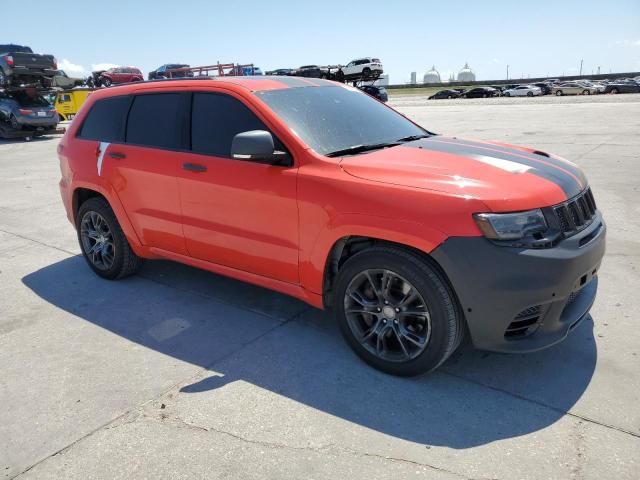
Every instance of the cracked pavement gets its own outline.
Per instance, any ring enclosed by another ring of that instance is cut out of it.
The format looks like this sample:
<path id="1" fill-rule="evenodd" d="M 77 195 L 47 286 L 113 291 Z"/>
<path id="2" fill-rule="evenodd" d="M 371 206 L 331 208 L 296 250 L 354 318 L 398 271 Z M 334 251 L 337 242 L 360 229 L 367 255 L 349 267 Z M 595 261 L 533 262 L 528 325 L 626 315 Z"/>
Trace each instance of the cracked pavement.
<path id="1" fill-rule="evenodd" d="M 105 478 L 430 478 L 455 479 L 640 478 L 640 351 L 637 324 L 639 312 L 640 204 L 637 199 L 640 156 L 640 94 L 613 97 L 525 99 L 429 102 L 414 95 L 392 98 L 390 103 L 429 129 L 442 133 L 530 145 L 565 156 L 585 169 L 608 226 L 608 250 L 601 271 L 600 291 L 591 315 L 566 341 L 543 352 L 526 355 L 504 355 L 475 351 L 467 341 L 437 373 L 418 379 L 397 379 L 365 367 L 345 345 L 331 316 L 280 294 L 170 262 L 147 262 L 139 275 L 116 283 L 98 279 L 85 265 L 59 199 L 56 137 L 30 142 L 0 141 L 0 472 L 0 478 L 100 479 Z"/>

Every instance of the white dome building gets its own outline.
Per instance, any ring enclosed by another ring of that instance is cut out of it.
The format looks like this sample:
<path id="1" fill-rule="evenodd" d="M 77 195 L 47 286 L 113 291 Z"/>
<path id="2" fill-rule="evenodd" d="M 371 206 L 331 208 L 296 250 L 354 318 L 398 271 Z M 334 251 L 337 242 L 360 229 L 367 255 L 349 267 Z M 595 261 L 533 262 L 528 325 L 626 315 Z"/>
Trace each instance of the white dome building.
<path id="1" fill-rule="evenodd" d="M 469 63 L 465 63 L 464 67 L 460 70 L 457 76 L 457 81 L 460 82 L 472 82 L 476 80 L 476 76 L 470 68 L 468 64 Z"/>
<path id="2" fill-rule="evenodd" d="M 432 69 L 428 71 L 424 74 L 423 81 L 423 83 L 441 83 L 441 78 L 439 73 L 436 69 L 435 66 L 432 66 Z"/>

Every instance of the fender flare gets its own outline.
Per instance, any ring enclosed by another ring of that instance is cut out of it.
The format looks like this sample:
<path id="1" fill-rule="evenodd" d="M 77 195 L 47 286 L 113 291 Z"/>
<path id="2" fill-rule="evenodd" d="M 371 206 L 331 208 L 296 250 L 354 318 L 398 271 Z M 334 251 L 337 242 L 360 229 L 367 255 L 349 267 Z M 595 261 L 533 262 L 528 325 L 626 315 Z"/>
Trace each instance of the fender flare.
<path id="1" fill-rule="evenodd" d="M 301 284 L 308 290 L 317 294 L 322 294 L 327 261 L 332 250 L 337 242 L 346 237 L 366 237 L 407 246 L 428 254 L 449 237 L 441 231 L 417 222 L 378 216 L 358 214 L 341 214 L 333 219 L 318 235 L 315 242 L 305 255 L 305 250 L 301 248 L 300 269 Z"/>
<path id="2" fill-rule="evenodd" d="M 145 249 L 136 233 L 124 208 L 118 196 L 115 191 L 111 191 L 102 185 L 80 181 L 74 181 L 72 188 L 72 199 L 75 199 L 75 194 L 78 189 L 83 189 L 95 191 L 106 199 L 113 211 L 119 223 L 121 228 L 132 248 L 136 254 L 142 256 Z M 75 200 L 72 206 L 74 217 L 74 226 L 76 212 L 80 205 L 75 205 Z"/>

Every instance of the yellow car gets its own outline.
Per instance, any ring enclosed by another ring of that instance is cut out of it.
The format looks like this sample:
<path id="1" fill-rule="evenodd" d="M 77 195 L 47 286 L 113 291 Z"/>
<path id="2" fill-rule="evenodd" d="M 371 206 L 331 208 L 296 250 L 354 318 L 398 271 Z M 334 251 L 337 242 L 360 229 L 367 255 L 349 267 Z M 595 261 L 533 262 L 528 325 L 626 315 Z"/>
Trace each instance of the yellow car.
<path id="1" fill-rule="evenodd" d="M 93 90 L 85 88 L 83 89 L 76 89 L 61 91 L 56 94 L 54 106 L 59 116 L 61 121 L 72 120 Z"/>

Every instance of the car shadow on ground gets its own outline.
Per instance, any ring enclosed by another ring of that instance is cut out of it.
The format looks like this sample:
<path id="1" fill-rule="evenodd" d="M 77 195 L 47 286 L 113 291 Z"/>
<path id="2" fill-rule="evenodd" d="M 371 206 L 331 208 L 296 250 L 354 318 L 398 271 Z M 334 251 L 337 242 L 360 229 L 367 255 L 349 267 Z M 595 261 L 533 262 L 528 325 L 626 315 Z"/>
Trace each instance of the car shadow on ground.
<path id="1" fill-rule="evenodd" d="M 174 358 L 210 369 L 211 375 L 180 390 L 183 395 L 212 390 L 235 381 L 248 382 L 319 410 L 380 432 L 417 443 L 462 449 L 535 432 L 549 426 L 565 415 L 584 393 L 594 373 L 597 356 L 592 319 L 587 317 L 563 343 L 538 353 L 523 355 L 502 355 L 476 351 L 467 341 L 435 374 L 413 379 L 397 378 L 380 373 L 363 364 L 344 343 L 331 316 L 273 292 L 188 267 L 167 262 L 148 262 L 140 276 L 114 283 L 100 279 L 89 270 L 80 255 L 48 266 L 24 277 L 22 282 L 45 301 L 126 339 Z M 166 327 L 167 321 L 178 325 L 178 334 L 158 335 L 159 326 Z M 228 304 L 244 305 L 250 297 L 250 311 L 238 309 Z M 228 354 L 228 345 L 237 345 L 241 350 Z M 275 322 L 273 314 L 279 311 L 288 312 Z M 248 346 L 247 335 L 255 330 L 253 337 Z M 219 291 L 222 296 L 219 309 L 216 305 Z M 183 283 L 198 279 L 193 286 Z"/>
<path id="2" fill-rule="evenodd" d="M 24 137 L 12 138 L 8 139 L 0 138 L 0 145 L 21 143 L 25 143 L 42 142 L 50 140 L 59 140 L 59 136 L 44 135 L 46 136 L 36 136 L 28 137 L 31 139 L 26 141 Z"/>

